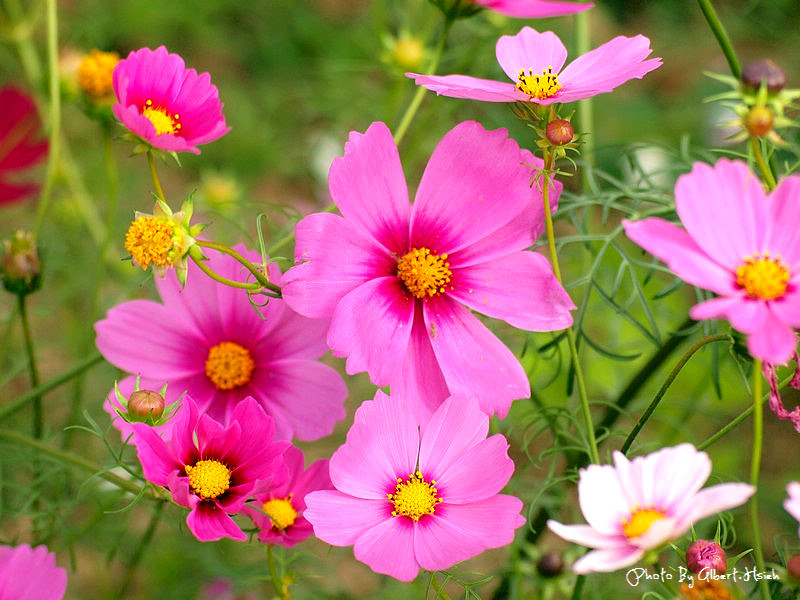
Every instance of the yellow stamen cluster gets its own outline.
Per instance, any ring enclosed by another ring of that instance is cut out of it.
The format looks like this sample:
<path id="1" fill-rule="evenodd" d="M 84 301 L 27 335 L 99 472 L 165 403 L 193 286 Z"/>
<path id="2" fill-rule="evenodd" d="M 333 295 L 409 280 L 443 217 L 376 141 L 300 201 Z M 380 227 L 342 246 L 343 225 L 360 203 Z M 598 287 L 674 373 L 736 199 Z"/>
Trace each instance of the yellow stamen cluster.
<path id="1" fill-rule="evenodd" d="M 178 113 L 171 113 L 164 107 L 154 105 L 153 100 L 149 99 L 145 102 L 145 106 L 142 111 L 142 115 L 148 119 L 154 125 L 157 135 L 168 134 L 175 134 L 179 132 L 181 128 L 180 117 Z"/>
<path id="2" fill-rule="evenodd" d="M 679 588 L 681 600 L 732 600 L 733 596 L 724 583 L 719 580 L 695 578 L 697 580 L 690 586 L 685 583 L 681 584 Z"/>
<path id="3" fill-rule="evenodd" d="M 192 465 L 185 465 L 185 471 L 189 478 L 189 481 L 192 491 L 199 496 L 203 500 L 216 498 L 226 492 L 230 486 L 230 471 L 227 466 L 220 462 L 215 460 L 201 460 Z"/>
<path id="4" fill-rule="evenodd" d="M 210 348 L 205 365 L 205 374 L 218 390 L 230 390 L 246 384 L 251 380 L 255 365 L 248 349 L 234 342 L 222 342 Z"/>
<path id="5" fill-rule="evenodd" d="M 84 57 L 78 68 L 78 85 L 88 95 L 94 98 L 102 98 L 111 95 L 113 90 L 112 74 L 121 57 L 115 52 L 105 52 L 94 49 Z"/>
<path id="6" fill-rule="evenodd" d="M 518 83 L 515 85 L 517 90 L 534 98 L 540 100 L 549 98 L 555 95 L 563 86 L 558 83 L 557 75 L 552 72 L 552 65 L 546 69 L 543 69 L 542 74 L 534 74 L 532 70 L 528 70 L 527 74 L 523 69 L 518 75 Z"/>
<path id="7" fill-rule="evenodd" d="M 262 508 L 272 522 L 272 526 L 282 531 L 294 524 L 297 517 L 297 513 L 291 503 L 291 493 L 287 498 L 281 499 L 279 498 L 271 499 L 264 503 Z"/>
<path id="8" fill-rule="evenodd" d="M 158 267 L 166 267 L 172 265 L 174 261 L 175 239 L 175 228 L 174 223 L 168 220 L 152 216 L 140 215 L 133 221 L 126 234 L 124 246 L 136 263 L 146 270 L 152 264 Z"/>
<path id="9" fill-rule="evenodd" d="M 417 522 L 425 514 L 434 514 L 436 505 L 444 500 L 438 496 L 435 479 L 427 483 L 420 471 L 410 473 L 407 479 L 398 478 L 394 493 L 387 494 L 388 499 L 395 505 L 391 516 L 406 516 Z"/>
<path id="10" fill-rule="evenodd" d="M 745 257 L 744 263 L 736 269 L 737 284 L 744 289 L 750 297 L 766 300 L 771 300 L 781 297 L 785 294 L 790 277 L 788 269 L 782 262 L 780 256 L 770 257 L 768 251 Z"/>
<path id="11" fill-rule="evenodd" d="M 412 249 L 398 260 L 397 274 L 409 292 L 418 298 L 422 299 L 435 296 L 444 293 L 452 278 L 452 273 L 449 268 L 450 263 L 446 261 L 449 255 L 445 254 L 438 255 L 425 247 Z"/>
<path id="12" fill-rule="evenodd" d="M 647 532 L 652 524 L 656 521 L 665 517 L 665 512 L 651 509 L 640 509 L 633 512 L 627 520 L 623 519 L 622 524 L 624 533 L 629 539 L 637 537 Z"/>

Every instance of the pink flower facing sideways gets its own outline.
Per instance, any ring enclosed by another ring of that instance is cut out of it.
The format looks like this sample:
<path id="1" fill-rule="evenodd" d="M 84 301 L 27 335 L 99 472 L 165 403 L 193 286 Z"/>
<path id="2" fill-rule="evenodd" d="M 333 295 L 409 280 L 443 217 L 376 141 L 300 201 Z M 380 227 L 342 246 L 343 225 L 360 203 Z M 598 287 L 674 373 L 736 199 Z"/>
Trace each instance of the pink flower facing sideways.
<path id="1" fill-rule="evenodd" d="M 107 318 L 96 323 L 97 347 L 108 361 L 124 371 L 141 374 L 142 389 L 158 390 L 168 381 L 167 402 L 172 403 L 186 390 L 202 410 L 221 423 L 228 423 L 236 404 L 246 396 L 253 396 L 273 419 L 279 437 L 312 440 L 331 434 L 335 424 L 345 416 L 343 404 L 347 389 L 339 373 L 316 360 L 327 350 L 324 338 L 328 320 L 313 320 L 300 316 L 279 299 L 273 299 L 257 313 L 245 292 L 214 282 L 190 261 L 187 285 L 182 288 L 173 272 L 155 282 L 163 303 L 146 300 L 127 301 L 109 310 Z M 222 276 L 239 281 L 245 280 L 247 272 L 235 259 L 214 251 L 207 251 L 209 268 Z M 133 390 L 135 377 L 127 377 L 118 386 L 127 398 Z M 270 281 L 281 284 L 281 275 L 276 264 L 269 264 Z M 260 254 L 236 247 L 249 260 L 260 263 Z M 106 409 L 112 414 L 117 401 L 112 389 Z M 127 435 L 130 426 L 120 418 L 114 424 Z"/>
<path id="2" fill-rule="evenodd" d="M 591 8 L 595 5 L 589 2 L 583 3 L 546 0 L 476 0 L 477 3 L 500 14 L 518 18 L 543 18 L 563 16 L 579 13 Z"/>
<path id="3" fill-rule="evenodd" d="M 328 460 L 318 460 L 305 471 L 303 452 L 295 447 L 290 447 L 283 456 L 290 474 L 284 484 L 271 486 L 267 489 L 255 495 L 255 502 L 245 506 L 244 513 L 249 516 L 260 530 L 258 537 L 262 542 L 290 547 L 308 538 L 312 533 L 312 525 L 304 518 L 305 496 L 313 490 L 333 489 L 329 474 Z"/>
<path id="4" fill-rule="evenodd" d="M 38 546 L 34 548 L 26 544 L 17 547 L 5 546 L 0 546 L 0 600 L 62 600 L 66 591 L 67 583 L 66 569 L 57 566 L 55 554 L 51 552 L 44 546 Z"/>
<path id="5" fill-rule="evenodd" d="M 789 497 L 784 501 L 783 506 L 790 515 L 799 521 L 800 521 L 800 483 L 796 482 L 790 482 L 787 486 L 787 492 Z M 798 536 L 800 536 L 800 529 L 798 529 Z"/>
<path id="6" fill-rule="evenodd" d="M 180 55 L 169 53 L 163 45 L 155 50 L 144 48 L 131 52 L 126 59 L 119 62 L 113 73 L 113 86 L 118 102 L 113 107 L 114 114 L 132 133 L 153 147 L 165 151 L 201 153 L 197 146 L 216 140 L 230 131 L 225 121 L 217 88 L 212 84 L 208 73 L 199 74 L 193 69 L 187 69 Z"/>
<path id="7" fill-rule="evenodd" d="M 454 397 L 447 399 L 421 427 L 405 407 L 406 402 L 378 391 L 373 401 L 364 402 L 356 413 L 345 443 L 330 459 L 330 474 L 335 490 L 313 492 L 307 495 L 305 517 L 312 523 L 316 537 L 336 546 L 354 546 L 355 558 L 367 564 L 373 571 L 390 575 L 402 581 L 413 581 L 420 568 L 432 571 L 446 569 L 487 549 L 508 545 L 513 539 L 515 530 L 526 522 L 520 514 L 522 502 L 514 497 L 498 493 L 512 476 L 514 466 L 507 454 L 508 445 L 502 434 L 487 438 L 488 418 L 473 400 Z"/>
<path id="8" fill-rule="evenodd" d="M 386 125 L 374 122 L 364 134 L 352 132 L 343 156 L 332 162 L 329 177 L 330 193 L 343 216 L 320 212 L 304 218 L 296 227 L 296 259 L 299 264 L 284 274 L 283 297 L 292 308 L 309 317 L 333 316 L 326 340 L 336 356 L 347 356 L 346 372 L 368 371 L 373 384 L 392 386 L 392 393 L 414 400 L 413 408 L 421 420 L 451 394 L 477 397 L 485 413 L 505 416 L 512 400 L 530 396 L 528 377 L 514 356 L 467 308 L 504 320 L 517 328 L 535 331 L 561 330 L 571 324 L 572 301 L 556 280 L 545 257 L 528 250 L 543 228 L 543 195 L 531 182 L 534 167 L 542 163 L 509 139 L 505 130 L 487 131 L 474 121 L 457 125 L 440 142 L 427 165 L 413 205 L 409 205 L 408 193 L 396 146 Z M 560 187 L 559 183 L 551 195 L 554 209 Z"/>
<path id="9" fill-rule="evenodd" d="M 235 406 L 229 425 L 224 426 L 205 414 L 200 414 L 196 405 L 190 396 L 185 396 L 176 417 L 169 424 L 172 428 L 167 442 L 149 425 L 138 423 L 132 425 L 138 455 L 145 477 L 154 484 L 168 488 L 177 504 L 191 509 L 186 524 L 199 541 L 213 541 L 226 537 L 242 541 L 248 538 L 229 515 L 240 513 L 258 485 L 281 485 L 288 475 L 283 455 L 289 446 L 289 442 L 273 440 L 275 429 L 272 420 L 253 398 L 246 398 Z"/>
<path id="10" fill-rule="evenodd" d="M 592 465 L 580 471 L 578 489 L 580 508 L 589 525 L 564 525 L 553 520 L 548 521 L 549 529 L 562 538 L 594 549 L 573 564 L 575 573 L 610 572 L 635 564 L 650 550 L 683 536 L 696 521 L 743 504 L 755 491 L 754 486 L 738 483 L 724 483 L 700 490 L 711 473 L 711 462 L 707 454 L 697 451 L 691 444 L 682 444 L 629 460 L 619 452 L 614 453 L 614 465 Z"/>
<path id="11" fill-rule="evenodd" d="M 725 317 L 735 329 L 747 334 L 749 351 L 756 358 L 775 364 L 784 364 L 793 355 L 797 342 L 793 327 L 800 326 L 800 242 L 797 225 L 800 220 L 800 175 L 784 178 L 771 194 L 766 193 L 758 179 L 743 162 L 721 159 L 713 167 L 697 162 L 690 173 L 679 178 L 675 190 L 676 210 L 684 228 L 656 217 L 623 223 L 628 237 L 667 264 L 676 275 L 688 283 L 714 292 L 720 296 L 694 306 L 689 313 L 696 320 Z"/>
<path id="12" fill-rule="evenodd" d="M 496 46 L 497 61 L 513 83 L 490 80 L 461 75 L 436 76 L 407 73 L 417 84 L 444 96 L 492 102 L 531 102 L 542 105 L 571 102 L 608 92 L 633 78 L 640 78 L 661 65 L 661 58 L 646 59 L 651 52 L 649 39 L 641 35 L 631 37 L 619 36 L 577 58 L 562 70 L 567 54 L 566 48 L 554 32 L 540 32 L 525 26 L 516 36 L 500 36 Z"/>
<path id="13" fill-rule="evenodd" d="M 23 171 L 44 160 L 47 154 L 48 144 L 47 140 L 40 140 L 41 126 L 35 104 L 29 96 L 12 86 L 0 87 L 0 113 L 3 117 L 0 121 L 0 205 L 20 200 L 38 191 L 39 187 L 36 183 L 22 182 L 14 180 L 18 171 Z M 12 181 L 8 180 L 11 175 Z"/>

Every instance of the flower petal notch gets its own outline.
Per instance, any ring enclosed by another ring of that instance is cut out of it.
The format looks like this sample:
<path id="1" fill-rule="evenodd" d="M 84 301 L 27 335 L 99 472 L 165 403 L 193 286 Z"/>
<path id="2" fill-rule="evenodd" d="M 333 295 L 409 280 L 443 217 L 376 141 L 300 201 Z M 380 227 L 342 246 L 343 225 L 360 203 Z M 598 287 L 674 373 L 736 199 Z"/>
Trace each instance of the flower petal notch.
<path id="1" fill-rule="evenodd" d="M 640 78 L 661 65 L 661 58 L 646 58 L 652 53 L 649 39 L 641 35 L 633 37 L 619 36 L 579 57 L 562 69 L 567 57 L 567 50 L 556 34 L 549 31 L 541 33 L 530 27 L 523 27 L 517 35 L 502 36 L 496 44 L 496 58 L 511 82 L 506 82 L 477 78 L 464 75 L 450 75 L 438 76 L 407 73 L 417 84 L 444 96 L 491 102 L 522 102 L 543 105 L 572 102 L 609 92 L 633 78 Z"/>
<path id="2" fill-rule="evenodd" d="M 155 50 L 144 48 L 132 52 L 115 67 L 113 75 L 113 87 L 118 102 L 113 107 L 114 114 L 130 132 L 149 147 L 168 152 L 184 152 L 201 153 L 197 146 L 216 140 L 231 131 L 225 121 L 217 87 L 212 84 L 208 73 L 199 74 L 193 69 L 187 69 L 180 55 L 169 53 L 163 45 Z"/>
<path id="3" fill-rule="evenodd" d="M 583 3 L 547 0 L 476 0 L 477 3 L 497 13 L 516 18 L 546 18 L 564 16 L 578 13 L 593 8 L 594 4 L 590 2 Z"/>
<path id="4" fill-rule="evenodd" d="M 553 520 L 548 521 L 549 530 L 564 539 L 594 549 L 574 563 L 573 570 L 579 574 L 595 572 L 612 572 L 637 563 L 648 552 L 684 535 L 696 521 L 743 504 L 756 491 L 752 485 L 737 483 L 725 483 L 701 489 L 711 472 L 711 461 L 706 453 L 697 451 L 691 444 L 682 444 L 629 460 L 620 452 L 614 452 L 614 465 L 592 465 L 580 471 L 578 490 L 580 506 L 588 525 L 565 525 Z"/>
<path id="5" fill-rule="evenodd" d="M 67 575 L 65 569 L 57 566 L 55 554 L 51 552 L 44 546 L 32 547 L 24 544 L 16 547 L 6 546 L 0 546 L 0 591 L 2 598 L 14 599 L 47 600 L 62 600 L 65 594 L 67 585 Z"/>
<path id="6" fill-rule="evenodd" d="M 0 205 L 21 200 L 39 191 L 39 184 L 24 182 L 18 182 L 14 180 L 18 172 L 24 171 L 43 161 L 47 154 L 48 144 L 46 140 L 40 140 L 41 125 L 35 104 L 29 96 L 15 87 L 8 85 L 0 88 L 0 114 L 4 115 L 0 122 Z M 12 180 L 7 179 L 12 175 Z"/>

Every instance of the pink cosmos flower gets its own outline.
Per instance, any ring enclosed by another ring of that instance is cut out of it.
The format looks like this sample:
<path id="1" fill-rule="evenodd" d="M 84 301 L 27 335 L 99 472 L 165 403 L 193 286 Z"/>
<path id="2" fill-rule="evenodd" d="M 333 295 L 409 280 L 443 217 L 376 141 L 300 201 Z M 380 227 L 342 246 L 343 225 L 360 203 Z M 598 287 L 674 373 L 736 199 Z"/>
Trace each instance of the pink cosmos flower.
<path id="1" fill-rule="evenodd" d="M 114 114 L 132 133 L 154 147 L 165 151 L 201 153 L 197 146 L 216 140 L 231 131 L 226 124 L 217 88 L 212 84 L 208 73 L 199 74 L 193 69 L 187 69 L 180 55 L 169 53 L 163 45 L 155 50 L 144 48 L 132 52 L 117 65 L 113 73 L 113 86 L 118 102 L 113 107 Z"/>
<path id="2" fill-rule="evenodd" d="M 330 194 L 343 216 L 320 212 L 304 218 L 296 227 L 296 259 L 299 264 L 284 275 L 283 297 L 292 308 L 309 317 L 333 316 L 327 340 L 335 356 L 347 356 L 347 373 L 367 371 L 375 385 L 392 385 L 392 393 L 415 401 L 419 419 L 431 413 L 450 393 L 477 397 L 484 412 L 505 416 L 512 400 L 530 396 L 528 377 L 513 354 L 467 309 L 471 308 L 525 330 L 550 331 L 570 327 L 573 305 L 566 291 L 558 284 L 545 257 L 527 250 L 544 227 L 542 193 L 530 183 L 534 168 L 542 163 L 508 137 L 506 130 L 486 131 L 479 123 L 465 122 L 455 127 L 440 142 L 429 161 L 412 206 L 408 203 L 408 193 L 396 146 L 385 124 L 374 122 L 364 134 L 352 132 L 343 155 L 332 163 L 329 176 Z M 558 183 L 551 196 L 554 209 L 561 187 Z"/>
<path id="3" fill-rule="evenodd" d="M 513 83 L 482 79 L 463 75 L 432 76 L 407 73 L 417 84 L 444 96 L 492 102 L 531 102 L 542 105 L 571 102 L 608 92 L 633 78 L 640 78 L 661 65 L 661 58 L 646 59 L 651 52 L 649 39 L 639 34 L 632 38 L 620 36 L 579 57 L 562 70 L 567 54 L 566 48 L 554 32 L 540 32 L 524 26 L 516 36 L 500 36 L 496 46 L 497 61 Z"/>
<path id="4" fill-rule="evenodd" d="M 227 537 L 242 541 L 248 538 L 229 515 L 240 513 L 258 485 L 280 485 L 288 475 L 283 456 L 289 446 L 289 442 L 273 440 L 275 429 L 273 421 L 253 398 L 246 398 L 235 406 L 229 426 L 225 427 L 207 415 L 198 413 L 198 407 L 190 397 L 186 396 L 178 413 L 171 423 L 172 429 L 170 439 L 166 442 L 148 425 L 141 423 L 133 424 L 137 452 L 145 477 L 153 484 L 169 488 L 176 503 L 191 509 L 186 524 L 199 541 L 212 541 Z"/>
<path id="5" fill-rule="evenodd" d="M 491 548 L 497 548 L 511 543 L 515 530 L 526 522 L 520 514 L 522 502 L 514 497 L 498 493 L 512 476 L 514 466 L 507 454 L 508 446 L 505 438 L 498 434 L 487 439 L 488 418 L 473 400 L 453 396 L 446 400 L 421 427 L 396 397 L 390 398 L 378 390 L 373 401 L 364 402 L 357 412 L 345 443 L 330 459 L 330 475 L 336 490 L 312 492 L 306 496 L 305 517 L 312 523 L 316 537 L 336 546 L 354 546 L 355 559 L 367 564 L 374 572 L 387 574 L 403 581 L 412 581 L 420 569 L 442 570 Z"/>
<path id="6" fill-rule="evenodd" d="M 685 534 L 696 521 L 743 504 L 755 491 L 754 486 L 738 483 L 720 484 L 701 490 L 711 471 L 711 462 L 707 454 L 696 450 L 691 444 L 682 444 L 629 460 L 619 452 L 614 453 L 614 465 L 592 465 L 580 471 L 578 487 L 580 507 L 588 525 L 564 525 L 553 520 L 548 521 L 548 528 L 561 538 L 596 549 L 574 562 L 573 569 L 576 573 L 611 572 L 636 563 L 650 550 Z"/>
<path id="7" fill-rule="evenodd" d="M 64 596 L 67 585 L 67 575 L 65 569 L 57 566 L 55 554 L 51 552 L 43 545 L 34 548 L 25 544 L 16 547 L 6 546 L 0 546 L 0 600 L 61 600 Z"/>
<path id="8" fill-rule="evenodd" d="M 19 171 L 23 171 L 44 160 L 48 149 L 47 140 L 37 140 L 40 134 L 41 126 L 34 101 L 27 95 L 13 86 L 4 86 L 0 91 L 0 114 L 4 115 L 0 121 L 0 205 L 20 200 L 36 192 L 39 188 L 38 184 L 8 181 L 7 177 Z"/>
<path id="9" fill-rule="evenodd" d="M 304 471 L 304 459 L 302 451 L 295 447 L 289 447 L 284 456 L 289 472 L 288 479 L 281 485 L 273 486 L 255 495 L 257 506 L 246 505 L 243 512 L 250 516 L 260 531 L 258 538 L 265 543 L 291 547 L 308 538 L 312 533 L 312 527 L 303 514 L 306 507 L 305 496 L 312 491 L 333 489 L 328 470 L 328 460 L 318 460 Z"/>
<path id="10" fill-rule="evenodd" d="M 784 501 L 783 506 L 788 513 L 800 522 L 800 483 L 796 482 L 790 482 L 787 486 L 788 499 Z M 798 535 L 800 535 L 800 528 L 798 531 Z"/>
<path id="11" fill-rule="evenodd" d="M 543 18 L 563 16 L 582 12 L 593 7 L 593 3 L 586 3 L 566 2 L 547 0 L 476 0 L 477 3 L 498 13 L 517 18 Z"/>
<path id="12" fill-rule="evenodd" d="M 185 390 L 195 399 L 201 411 L 226 424 L 236 404 L 246 396 L 253 396 L 274 420 L 278 437 L 312 440 L 331 434 L 334 424 L 346 416 L 342 405 L 348 389 L 335 369 L 316 361 L 326 350 L 324 336 L 329 322 L 301 317 L 279 299 L 272 299 L 257 312 L 244 291 L 219 284 L 205 275 L 191 262 L 187 284 L 182 288 L 172 271 L 163 279 L 155 279 L 163 304 L 143 299 L 125 302 L 111 309 L 105 319 L 95 323 L 97 347 L 108 361 L 124 371 L 142 374 L 142 389 L 159 390 L 164 382 L 169 382 L 167 400 L 172 401 Z M 210 250 L 208 266 L 218 274 L 234 280 L 246 280 L 246 270 L 232 258 Z M 281 273 L 275 264 L 269 264 L 270 281 L 281 284 Z M 260 263 L 260 255 L 238 246 L 238 250 L 249 260 Z M 130 377 L 119 385 L 126 396 L 132 391 L 134 378 Z M 124 430 L 121 419 L 116 422 Z"/>
<path id="13" fill-rule="evenodd" d="M 748 350 L 755 357 L 774 364 L 783 364 L 793 355 L 797 342 L 793 327 L 800 326 L 800 238 L 796 235 L 800 212 L 800 176 L 787 176 L 769 196 L 744 162 L 721 159 L 713 167 L 696 162 L 691 172 L 680 177 L 675 187 L 676 209 L 684 229 L 657 217 L 623 223 L 628 236 L 646 250 L 665 262 L 675 274 L 688 283 L 715 292 L 719 297 L 694 306 L 689 314 L 696 320 L 726 317 L 734 328 L 748 335 Z"/>

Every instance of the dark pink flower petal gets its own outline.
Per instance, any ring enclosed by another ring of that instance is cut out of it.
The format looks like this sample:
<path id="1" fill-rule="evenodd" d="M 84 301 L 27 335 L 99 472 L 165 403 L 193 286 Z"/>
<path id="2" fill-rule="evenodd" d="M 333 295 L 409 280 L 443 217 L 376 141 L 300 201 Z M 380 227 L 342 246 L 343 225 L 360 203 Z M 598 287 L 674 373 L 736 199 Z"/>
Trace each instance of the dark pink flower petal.
<path id="1" fill-rule="evenodd" d="M 789 265 L 793 278 L 800 270 L 800 229 L 791 225 L 793 223 L 800 223 L 800 204 L 797 200 L 800 196 L 800 176 L 792 175 L 782 179 L 772 193 L 768 202 L 768 207 L 772 216 L 772 222 L 779 225 L 771 228 L 765 246 L 768 250 L 781 253 L 782 259 Z"/>
<path id="2" fill-rule="evenodd" d="M 231 517 L 211 502 L 199 502 L 187 517 L 186 521 L 190 530 L 199 541 L 216 541 L 225 537 L 240 541 L 246 541 L 247 536 Z"/>
<path id="3" fill-rule="evenodd" d="M 413 73 L 406 73 L 406 76 L 414 80 L 416 84 L 435 92 L 439 95 L 455 98 L 471 99 L 489 102 L 505 102 L 524 101 L 528 100 L 528 96 L 518 91 L 513 84 L 463 75 L 425 75 Z"/>
<path id="4" fill-rule="evenodd" d="M 4 600 L 62 600 L 66 591 L 67 583 L 66 569 L 57 566 L 55 554 L 42 545 L 33 548 L 26 544 L 14 547 L 8 546 L 0 546 L 0 597 Z"/>
<path id="5" fill-rule="evenodd" d="M 797 337 L 793 329 L 779 318 L 765 305 L 759 303 L 759 310 L 753 322 L 749 324 L 753 328 L 748 332 L 748 349 L 752 355 L 772 364 L 785 364 L 791 359 L 797 349 Z M 744 330 L 735 325 L 736 329 Z"/>
<path id="6" fill-rule="evenodd" d="M 38 139 L 41 134 L 41 126 L 34 100 L 20 90 L 9 85 L 0 88 L 0 113 L 3 117 L 0 121 L 0 205 L 16 201 L 35 193 L 39 188 L 38 183 L 4 181 L 6 174 L 27 169 L 44 160 L 48 149 L 48 141 Z"/>
<path id="7" fill-rule="evenodd" d="M 356 541 L 354 545 L 354 554 L 356 559 L 368 565 L 375 572 L 389 575 L 399 580 L 408 582 L 413 580 L 419 572 L 419 566 L 414 553 L 414 545 L 415 529 L 401 519 L 394 518 L 386 520 L 363 533 Z"/>
<path id="8" fill-rule="evenodd" d="M 583 3 L 546 0 L 475 0 L 480 4 L 500 14 L 520 18 L 545 18 L 569 15 L 588 10 L 595 5 L 590 2 Z"/>
<path id="9" fill-rule="evenodd" d="M 455 504 L 443 503 L 437 510 L 440 519 L 445 520 L 464 533 L 479 540 L 484 549 L 497 548 L 510 544 L 514 538 L 514 531 L 525 524 L 525 518 L 520 514 L 523 508 L 523 502 L 514 496 L 499 494 L 479 501 L 462 504 Z"/>
<path id="10" fill-rule="evenodd" d="M 391 504 L 384 499 L 365 500 L 334 490 L 312 491 L 305 496 L 306 509 L 303 514 L 313 526 L 315 535 L 323 541 L 336 546 L 352 546 L 362 534 L 391 518 Z"/>
<path id="11" fill-rule="evenodd" d="M 508 456 L 508 443 L 504 437 L 498 434 L 483 440 L 469 449 L 460 459 L 443 468 L 438 465 L 429 469 L 431 477 L 436 480 L 442 497 L 448 505 L 474 503 L 498 494 L 507 483 L 514 471 L 514 463 Z"/>
<path id="12" fill-rule="evenodd" d="M 800 432 L 800 406 L 796 406 L 792 411 L 788 411 L 785 407 L 780 395 L 775 367 L 771 363 L 764 362 L 762 365 L 762 371 L 768 383 L 770 389 L 769 404 L 770 408 L 778 418 L 791 421 L 796 431 Z M 796 387 L 797 374 L 800 370 L 796 369 L 795 375 L 790 383 L 791 387 Z M 796 352 L 793 359 L 800 364 L 797 353 Z"/>
<path id="13" fill-rule="evenodd" d="M 454 396 L 444 401 L 431 417 L 422 422 L 420 436 L 419 464 L 427 469 L 431 465 L 436 465 L 436 476 L 439 477 L 440 473 L 445 472 L 456 462 L 466 455 L 471 448 L 487 438 L 489 427 L 489 418 L 482 412 L 474 399 Z"/>
<path id="14" fill-rule="evenodd" d="M 171 474 L 182 469 L 184 465 L 175 457 L 166 444 L 150 426 L 140 423 L 132 425 L 136 441 L 137 456 L 142 465 L 145 478 L 157 485 L 166 486 Z"/>
<path id="15" fill-rule="evenodd" d="M 504 35 L 499 38 L 496 45 L 496 58 L 501 67 L 508 77 L 516 84 L 520 71 L 531 71 L 535 74 L 540 74 L 549 68 L 555 73 L 560 72 L 567 56 L 567 49 L 555 33 L 549 31 L 540 33 L 530 27 L 525 26 L 515 35 Z M 521 94 L 526 101 L 530 98 L 526 95 Z"/>

